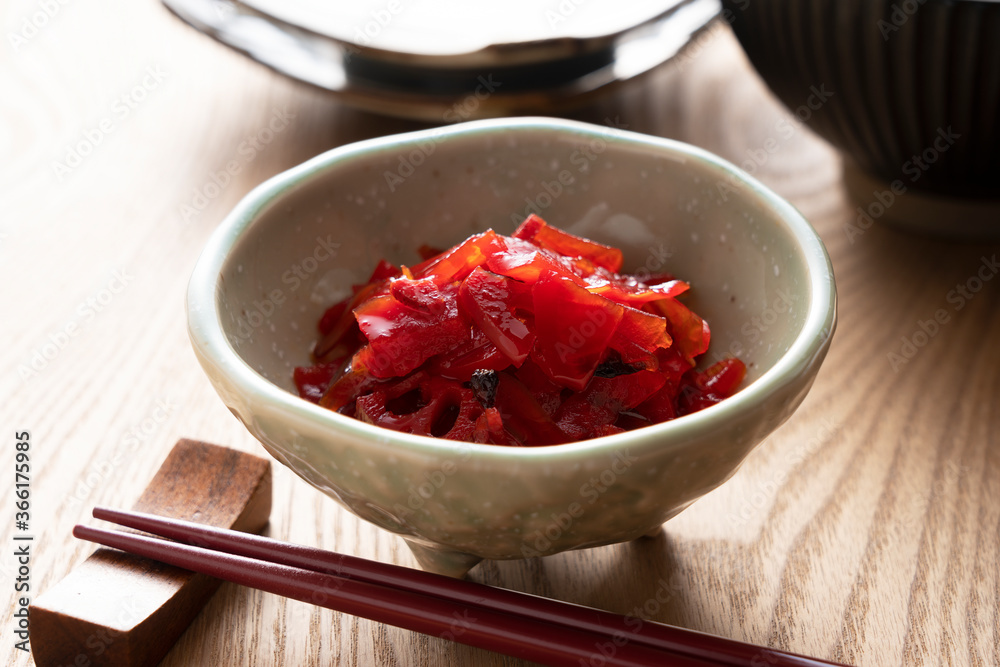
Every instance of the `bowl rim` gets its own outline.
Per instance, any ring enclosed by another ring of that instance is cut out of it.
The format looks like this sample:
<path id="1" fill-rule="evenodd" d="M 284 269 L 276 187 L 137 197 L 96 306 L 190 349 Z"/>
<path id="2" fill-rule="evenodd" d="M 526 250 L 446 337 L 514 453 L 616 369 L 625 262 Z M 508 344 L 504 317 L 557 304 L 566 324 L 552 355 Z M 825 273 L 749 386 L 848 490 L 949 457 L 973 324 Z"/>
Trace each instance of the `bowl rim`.
<path id="1" fill-rule="evenodd" d="M 467 456 L 471 448 L 478 459 L 515 461 L 540 460 L 554 462 L 568 458 L 605 454 L 610 456 L 622 450 L 676 447 L 758 410 L 765 399 L 809 371 L 824 354 L 837 324 L 836 291 L 832 264 L 821 238 L 799 211 L 753 177 L 726 160 L 703 149 L 679 141 L 576 121 L 543 117 L 482 120 L 374 138 L 336 147 L 274 176 L 252 189 L 219 224 L 199 256 L 189 281 L 187 293 L 188 334 L 200 362 L 226 369 L 230 383 L 243 393 L 304 420 L 369 441 L 380 446 L 433 457 Z M 776 214 L 774 219 L 795 242 L 807 268 L 809 305 L 801 330 L 785 353 L 763 375 L 731 397 L 698 412 L 674 420 L 618 434 L 558 445 L 521 447 L 453 441 L 398 432 L 335 413 L 303 399 L 271 382 L 248 364 L 230 344 L 215 306 L 220 274 L 230 253 L 261 212 L 277 199 L 302 184 L 348 162 L 433 141 L 455 140 L 468 136 L 512 131 L 547 131 L 590 138 L 600 137 L 613 144 L 650 149 L 672 157 L 696 161 L 720 177 L 745 188 L 748 196 Z"/>

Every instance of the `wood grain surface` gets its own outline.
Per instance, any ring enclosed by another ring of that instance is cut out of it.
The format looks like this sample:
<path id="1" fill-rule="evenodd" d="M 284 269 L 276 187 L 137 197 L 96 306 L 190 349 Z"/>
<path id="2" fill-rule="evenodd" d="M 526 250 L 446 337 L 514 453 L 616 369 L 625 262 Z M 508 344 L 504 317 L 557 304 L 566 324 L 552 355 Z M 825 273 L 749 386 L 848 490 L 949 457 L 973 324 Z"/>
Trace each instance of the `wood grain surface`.
<path id="1" fill-rule="evenodd" d="M 540 559 L 481 564 L 470 575 L 478 581 L 644 617 L 746 641 L 859 665 L 998 665 L 1000 653 L 1000 279 L 982 281 L 1000 247 L 928 240 L 903 234 L 878 221 L 859 235 L 849 233 L 857 205 L 845 196 L 839 156 L 778 104 L 752 70 L 727 25 L 708 31 L 670 65 L 573 117 L 598 122 L 617 116 L 628 129 L 685 140 L 740 163 L 800 209 L 821 234 L 834 260 L 841 316 L 832 349 L 811 393 L 794 416 L 752 454 L 735 477 L 673 520 L 654 539 Z M 174 442 L 188 436 L 259 454 L 263 451 L 219 401 L 194 358 L 185 331 L 184 292 L 192 267 L 213 228 L 239 199 L 262 180 L 334 146 L 418 127 L 348 109 L 328 95 L 278 76 L 187 28 L 155 2 L 62 2 L 30 37 L 15 41 L 45 2 L 12 0 L 3 8 L 5 37 L 0 53 L 0 257 L 5 306 L 0 340 L 3 434 L 0 569 L 10 601 L 0 611 L 3 658 L 10 665 L 30 665 L 30 657 L 14 648 L 13 472 L 15 432 L 30 430 L 32 463 L 30 595 L 52 586 L 93 550 L 69 535 L 95 504 L 128 506 L 148 481 Z M 515 665 L 507 658 L 226 584 L 161 663 L 168 667 L 254 665 Z M 270 536 L 409 566 L 415 562 L 400 539 L 362 522 L 276 464 Z M 216 177 L 233 161 L 239 170 L 228 182 Z M 90 143 L 87 154 L 73 160 L 70 151 Z M 281 131 L 261 135 L 275 117 Z"/>
<path id="2" fill-rule="evenodd" d="M 139 667 L 157 666 L 222 583 L 217 579 L 111 548 L 98 548 L 85 561 L 33 600 L 29 611 L 31 652 L 38 664 L 95 663 Z M 175 445 L 132 509 L 228 529 L 259 533 L 268 525 L 271 506 L 271 464 L 267 459 L 204 442 L 182 439 Z"/>

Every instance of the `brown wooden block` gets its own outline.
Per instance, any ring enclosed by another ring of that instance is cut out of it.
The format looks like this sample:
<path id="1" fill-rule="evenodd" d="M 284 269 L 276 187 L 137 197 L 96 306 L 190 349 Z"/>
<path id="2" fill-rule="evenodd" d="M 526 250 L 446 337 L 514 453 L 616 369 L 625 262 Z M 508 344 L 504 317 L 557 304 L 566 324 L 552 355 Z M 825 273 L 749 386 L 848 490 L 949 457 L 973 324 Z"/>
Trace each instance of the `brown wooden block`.
<path id="1" fill-rule="evenodd" d="M 146 666 L 157 665 L 220 585 L 219 580 L 107 548 L 99 548 L 65 578 L 39 596 L 30 607 L 30 644 L 35 663 L 40 667 L 85 667 L 101 665 Z M 259 532 L 267 525 L 271 504 L 271 474 L 268 460 L 212 444 L 184 439 L 177 443 L 133 509 L 242 531 Z"/>

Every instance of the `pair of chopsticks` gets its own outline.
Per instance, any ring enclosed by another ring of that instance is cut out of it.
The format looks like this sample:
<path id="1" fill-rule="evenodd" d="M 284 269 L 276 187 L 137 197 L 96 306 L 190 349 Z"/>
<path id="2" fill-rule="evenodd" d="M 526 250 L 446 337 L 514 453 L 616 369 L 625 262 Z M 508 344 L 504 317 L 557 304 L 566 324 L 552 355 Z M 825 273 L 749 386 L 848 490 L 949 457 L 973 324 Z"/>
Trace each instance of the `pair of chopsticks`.
<path id="1" fill-rule="evenodd" d="M 793 667 L 821 667 L 833 663 L 577 605 L 284 542 L 249 534 L 148 514 L 95 507 L 93 517 L 169 539 L 78 525 L 73 532 L 76 537 L 235 583 L 410 630 L 549 665 L 661 666 L 782 665 Z"/>

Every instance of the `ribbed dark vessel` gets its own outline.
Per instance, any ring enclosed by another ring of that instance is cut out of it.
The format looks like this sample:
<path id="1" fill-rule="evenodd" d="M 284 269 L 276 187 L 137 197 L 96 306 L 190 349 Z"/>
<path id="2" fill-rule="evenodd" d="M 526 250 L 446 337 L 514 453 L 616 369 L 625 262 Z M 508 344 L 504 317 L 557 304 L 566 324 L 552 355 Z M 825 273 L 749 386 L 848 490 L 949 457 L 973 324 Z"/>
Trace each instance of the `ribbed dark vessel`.
<path id="1" fill-rule="evenodd" d="M 885 182 L 901 181 L 906 187 L 931 193 L 978 198 L 1000 198 L 1000 3 L 968 0 L 723 0 L 724 13 L 752 62 L 774 93 L 816 132 L 851 158 L 861 170 Z"/>

